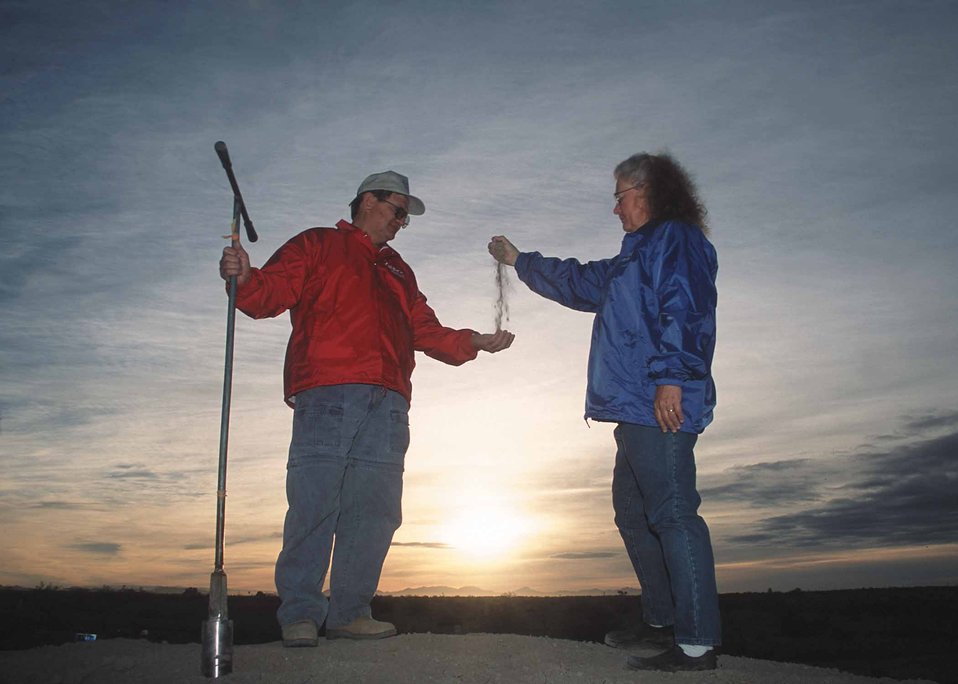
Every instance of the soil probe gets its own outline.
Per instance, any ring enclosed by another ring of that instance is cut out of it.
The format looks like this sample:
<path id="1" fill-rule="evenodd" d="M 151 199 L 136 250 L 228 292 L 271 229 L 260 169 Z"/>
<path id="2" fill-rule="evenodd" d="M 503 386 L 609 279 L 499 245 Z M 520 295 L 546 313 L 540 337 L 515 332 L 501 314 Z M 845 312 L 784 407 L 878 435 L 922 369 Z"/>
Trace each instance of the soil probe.
<path id="1" fill-rule="evenodd" d="M 227 595 L 227 578 L 223 565 L 227 452 L 231 393 L 237 281 L 236 276 L 231 276 L 229 282 L 225 362 L 219 450 L 214 567 L 210 580 L 208 619 L 202 624 L 202 671 L 205 676 L 215 678 L 229 674 L 232 670 L 233 640 L 233 622 L 228 618 Z M 239 224 L 241 216 L 244 221 L 249 241 L 254 243 L 258 238 L 248 214 L 235 178 L 225 142 L 217 141 L 214 146 L 228 177 L 233 193 L 233 214 L 230 238 L 234 247 L 239 245 Z"/>

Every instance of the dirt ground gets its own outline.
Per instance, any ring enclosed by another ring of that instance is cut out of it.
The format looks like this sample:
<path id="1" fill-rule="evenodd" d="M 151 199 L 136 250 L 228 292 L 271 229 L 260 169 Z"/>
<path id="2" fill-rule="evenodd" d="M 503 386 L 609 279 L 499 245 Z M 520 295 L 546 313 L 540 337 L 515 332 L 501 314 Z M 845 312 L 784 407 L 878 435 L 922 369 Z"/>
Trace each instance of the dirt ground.
<path id="1" fill-rule="evenodd" d="M 681 682 L 707 682 L 711 684 L 890 684 L 901 680 L 871 678 L 818 668 L 721 655 L 716 672 L 667 674 L 633 672 L 625 667 L 626 654 L 599 644 L 536 637 L 490 634 L 449 635 L 411 634 L 373 642 L 321 641 L 317 648 L 284 649 L 279 642 L 234 647 L 233 673 L 220 679 L 228 684 L 324 684 L 343 682 L 362 684 L 417 684 L 428 682 L 455 684 L 525 684 L 618 683 L 677 684 Z M 0 653 L 0 684 L 159 684 L 208 682 L 201 672 L 199 644 L 176 645 L 152 643 L 144 640 L 113 639 Z M 927 680 L 906 680 L 913 684 Z"/>

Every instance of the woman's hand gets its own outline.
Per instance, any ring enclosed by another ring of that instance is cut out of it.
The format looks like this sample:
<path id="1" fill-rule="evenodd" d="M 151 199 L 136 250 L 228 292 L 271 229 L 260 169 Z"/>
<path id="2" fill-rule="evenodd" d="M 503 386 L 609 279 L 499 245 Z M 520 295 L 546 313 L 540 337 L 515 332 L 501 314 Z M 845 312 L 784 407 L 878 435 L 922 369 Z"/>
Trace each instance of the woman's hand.
<path id="1" fill-rule="evenodd" d="M 499 262 L 511 266 L 515 265 L 519 252 L 515 246 L 504 236 L 493 236 L 488 246 L 488 252 Z"/>
<path id="2" fill-rule="evenodd" d="M 678 432 L 684 418 L 682 411 L 682 386 L 668 385 L 658 385 L 654 401 L 654 411 L 656 419 L 663 432 Z"/>

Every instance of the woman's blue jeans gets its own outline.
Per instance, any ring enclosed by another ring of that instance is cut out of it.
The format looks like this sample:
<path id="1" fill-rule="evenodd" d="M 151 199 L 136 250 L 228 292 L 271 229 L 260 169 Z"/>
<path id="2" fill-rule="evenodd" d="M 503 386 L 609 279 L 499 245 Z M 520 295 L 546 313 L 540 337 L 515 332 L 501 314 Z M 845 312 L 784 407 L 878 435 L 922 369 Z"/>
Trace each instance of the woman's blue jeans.
<path id="1" fill-rule="evenodd" d="M 326 622 L 327 629 L 345 626 L 361 615 L 370 616 L 370 606 L 394 532 L 401 525 L 401 503 L 404 456 L 409 444 L 408 403 L 400 394 L 378 386 L 351 384 L 312 388 L 296 395 L 286 485 L 288 506 L 283 533 L 283 548 L 276 563 L 275 580 L 281 603 L 277 616 L 281 626 L 310 618 L 319 626 Z M 330 599 L 321 593 L 331 556 Z"/>
<path id="2" fill-rule="evenodd" d="M 675 643 L 712 646 L 721 643 L 721 628 L 712 549 L 707 524 L 697 513 L 701 499 L 696 490 L 696 473 L 693 450 L 697 438 L 696 434 L 663 432 L 658 428 L 620 422 L 614 431 L 617 447 L 612 489 L 615 520 L 642 588 L 643 620 L 649 624 L 674 626 Z"/>

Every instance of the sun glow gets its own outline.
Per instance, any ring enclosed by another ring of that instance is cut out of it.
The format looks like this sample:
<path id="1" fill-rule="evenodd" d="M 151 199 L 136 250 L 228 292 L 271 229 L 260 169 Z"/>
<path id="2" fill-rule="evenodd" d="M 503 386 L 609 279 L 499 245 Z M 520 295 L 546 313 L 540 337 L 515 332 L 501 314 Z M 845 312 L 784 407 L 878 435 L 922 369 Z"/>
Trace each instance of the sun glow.
<path id="1" fill-rule="evenodd" d="M 443 526 L 441 534 L 443 541 L 451 547 L 475 557 L 490 559 L 506 555 L 529 533 L 529 522 L 514 511 L 492 506 L 472 506 L 461 510 Z"/>

